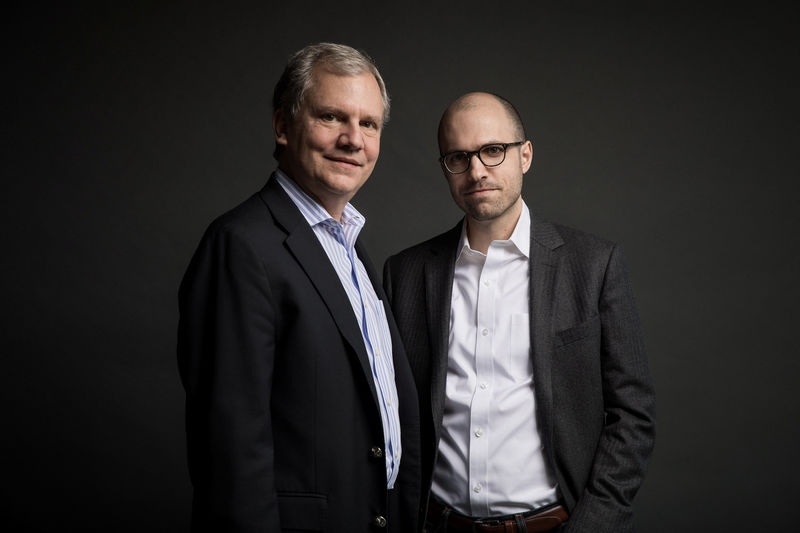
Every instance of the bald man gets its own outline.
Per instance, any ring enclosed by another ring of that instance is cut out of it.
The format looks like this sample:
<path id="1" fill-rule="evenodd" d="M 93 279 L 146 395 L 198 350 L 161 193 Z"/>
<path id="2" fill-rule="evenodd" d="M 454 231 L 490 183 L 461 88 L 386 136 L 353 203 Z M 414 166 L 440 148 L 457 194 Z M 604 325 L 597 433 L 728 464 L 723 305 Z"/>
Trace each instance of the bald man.
<path id="1" fill-rule="evenodd" d="M 445 112 L 439 124 L 440 163 L 453 199 L 466 215 L 453 229 L 391 257 L 385 264 L 384 282 L 415 377 L 421 408 L 423 470 L 422 527 L 429 532 L 633 532 L 633 499 L 643 479 L 654 441 L 654 396 L 629 277 L 619 246 L 609 241 L 540 219 L 530 211 L 521 195 L 523 177 L 530 169 L 534 152 L 518 113 L 509 102 L 493 94 L 471 93 L 458 98 Z"/>

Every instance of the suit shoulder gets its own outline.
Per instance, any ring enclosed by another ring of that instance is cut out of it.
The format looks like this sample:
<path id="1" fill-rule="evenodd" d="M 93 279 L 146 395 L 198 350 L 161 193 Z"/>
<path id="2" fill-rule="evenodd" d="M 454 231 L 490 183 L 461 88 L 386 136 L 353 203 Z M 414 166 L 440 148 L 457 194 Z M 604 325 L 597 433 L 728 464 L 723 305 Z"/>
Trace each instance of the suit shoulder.
<path id="1" fill-rule="evenodd" d="M 617 243 L 603 237 L 575 228 L 556 223 L 552 223 L 566 244 L 579 250 L 584 250 L 609 251 L 616 247 Z"/>
<path id="2" fill-rule="evenodd" d="M 460 222 L 456 227 L 417 244 L 402 250 L 388 258 L 387 262 L 398 265 L 410 262 L 415 262 L 426 257 L 454 250 L 461 230 Z"/>
<path id="3" fill-rule="evenodd" d="M 562 243 L 556 251 L 568 260 L 572 265 L 582 265 L 582 268 L 588 267 L 597 268 L 604 271 L 612 265 L 626 265 L 625 255 L 618 243 L 600 236 L 564 225 L 552 223 L 552 226 L 561 238 Z"/>
<path id="4" fill-rule="evenodd" d="M 259 222 L 263 223 L 263 218 L 269 214 L 268 209 L 257 192 L 239 204 L 218 216 L 209 224 L 209 230 L 221 232 L 228 231 L 236 231 L 240 228 L 244 229 L 250 226 L 258 224 Z"/>
<path id="5" fill-rule="evenodd" d="M 275 225 L 271 223 L 272 217 L 270 211 L 258 193 L 257 192 L 236 206 L 220 215 L 208 225 L 203 238 L 205 240 L 227 237 L 239 238 L 247 241 L 256 242 L 262 239 Z"/>

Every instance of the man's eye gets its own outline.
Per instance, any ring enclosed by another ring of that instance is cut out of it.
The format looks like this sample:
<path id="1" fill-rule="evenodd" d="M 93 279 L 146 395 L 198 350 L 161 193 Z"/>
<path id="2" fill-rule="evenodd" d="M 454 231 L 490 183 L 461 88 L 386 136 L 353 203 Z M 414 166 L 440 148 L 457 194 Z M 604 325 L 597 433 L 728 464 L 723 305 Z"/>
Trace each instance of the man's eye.
<path id="1" fill-rule="evenodd" d="M 377 124 L 375 122 L 369 121 L 364 121 L 362 122 L 361 123 L 362 127 L 373 129 L 375 129 L 377 128 Z"/>
<path id="2" fill-rule="evenodd" d="M 503 151 L 503 150 L 502 146 L 498 145 L 493 145 L 485 147 L 480 151 L 483 153 L 489 155 L 497 155 Z"/>
<path id="3" fill-rule="evenodd" d="M 332 122 L 336 119 L 335 115 L 331 113 L 325 113 L 320 116 L 321 120 L 328 122 Z"/>

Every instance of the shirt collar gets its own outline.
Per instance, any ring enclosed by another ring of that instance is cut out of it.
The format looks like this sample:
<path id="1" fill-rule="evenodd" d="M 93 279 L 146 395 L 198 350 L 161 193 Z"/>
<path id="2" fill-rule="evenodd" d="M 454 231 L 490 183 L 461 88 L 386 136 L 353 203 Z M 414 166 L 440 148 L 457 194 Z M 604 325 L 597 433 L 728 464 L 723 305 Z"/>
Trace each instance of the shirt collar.
<path id="1" fill-rule="evenodd" d="M 529 209 L 523 200 L 521 214 L 516 226 L 509 240 L 510 240 L 525 257 L 530 258 L 530 241 L 531 219 Z"/>
<path id="2" fill-rule="evenodd" d="M 528 259 L 530 256 L 530 239 L 531 219 L 529 209 L 526 203 L 523 200 L 521 213 L 516 225 L 509 239 L 505 240 L 491 241 L 494 243 L 513 246 L 523 255 Z M 461 239 L 459 249 L 460 251 L 458 259 L 465 255 L 483 255 L 482 253 L 472 249 L 469 244 L 466 228 L 467 223 L 465 218 L 462 226 Z"/>
<path id="3" fill-rule="evenodd" d="M 276 169 L 275 174 L 275 178 L 299 210 L 310 226 L 315 226 L 319 224 L 329 225 L 339 225 L 345 227 L 354 227 L 356 235 L 358 234 L 365 224 L 365 217 L 353 206 L 348 202 L 345 207 L 342 214 L 342 221 L 340 222 L 333 218 L 324 207 L 309 196 L 290 178 L 280 169 Z"/>

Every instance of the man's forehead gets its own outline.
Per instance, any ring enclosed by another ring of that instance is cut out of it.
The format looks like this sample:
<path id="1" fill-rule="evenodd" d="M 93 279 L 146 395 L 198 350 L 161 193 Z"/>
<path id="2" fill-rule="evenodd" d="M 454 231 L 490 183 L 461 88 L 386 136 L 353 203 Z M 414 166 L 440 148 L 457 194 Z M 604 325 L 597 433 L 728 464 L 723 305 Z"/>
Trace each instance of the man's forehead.
<path id="1" fill-rule="evenodd" d="M 448 145 L 454 143 L 470 142 L 470 144 L 485 144 L 495 142 L 507 142 L 506 136 L 513 135 L 513 124 L 504 109 L 500 105 L 492 106 L 477 105 L 454 110 L 445 121 L 441 140 L 443 145 Z"/>
<path id="2" fill-rule="evenodd" d="M 501 104 L 494 99 L 486 97 L 487 98 L 473 99 L 464 103 L 457 108 L 450 111 L 448 119 L 449 123 L 458 122 L 489 122 L 510 123 L 511 121 L 506 111 Z"/>
<path id="3" fill-rule="evenodd" d="M 355 74 L 339 73 L 326 68 L 317 67 L 313 71 L 309 88 L 309 92 L 324 92 L 336 88 L 348 88 L 357 86 L 375 90 L 380 96 L 380 88 L 374 76 L 369 71 L 363 71 Z"/>
<path id="4" fill-rule="evenodd" d="M 383 103 L 380 88 L 373 75 L 367 71 L 357 74 L 340 74 L 326 70 L 315 72 L 304 102 L 313 106 L 338 104 L 345 105 L 357 105 L 361 107 L 368 107 L 373 103 L 376 107 L 376 111 L 382 114 Z"/>

